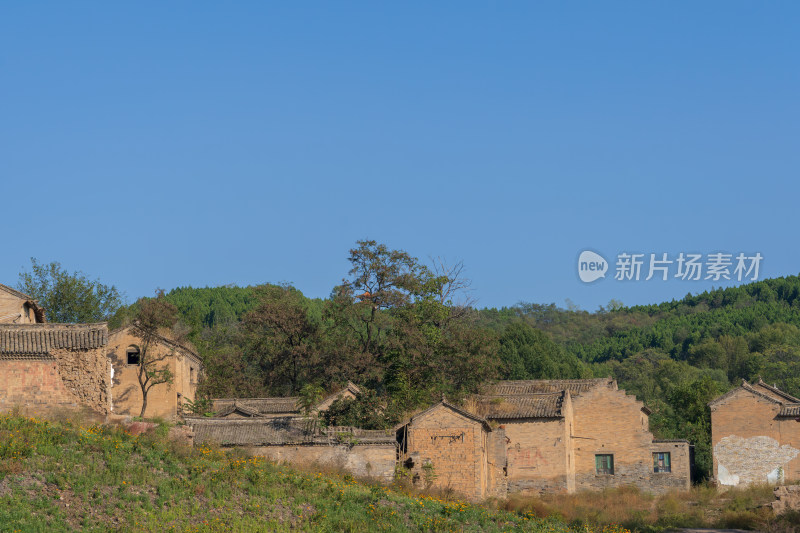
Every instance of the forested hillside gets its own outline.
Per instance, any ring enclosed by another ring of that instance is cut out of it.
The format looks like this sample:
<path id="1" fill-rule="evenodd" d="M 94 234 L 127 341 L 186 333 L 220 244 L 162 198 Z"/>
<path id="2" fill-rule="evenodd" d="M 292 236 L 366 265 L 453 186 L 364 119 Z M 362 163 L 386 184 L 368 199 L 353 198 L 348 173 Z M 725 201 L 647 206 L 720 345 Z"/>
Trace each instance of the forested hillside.
<path id="1" fill-rule="evenodd" d="M 295 287 L 269 285 L 251 287 L 179 288 L 166 293 L 166 299 L 178 308 L 182 321 L 175 327 L 201 351 L 208 369 L 201 393 L 208 396 L 318 395 L 351 380 L 369 389 L 359 401 L 333 406 L 328 422 L 382 428 L 443 395 L 457 401 L 490 379 L 575 378 L 613 376 L 622 388 L 638 396 L 652 409 L 651 428 L 661 438 L 689 438 L 696 446 L 696 460 L 701 476 L 710 472 L 710 421 L 706 402 L 741 382 L 759 376 L 794 395 L 800 395 L 800 278 L 793 276 L 712 291 L 657 305 L 626 307 L 615 301 L 594 312 L 526 302 L 502 309 L 473 309 L 465 295 L 469 282 L 460 277 L 460 266 L 426 266 L 407 254 L 370 241 L 362 241 L 350 252 L 351 272 L 326 300 L 308 299 Z M 121 322 L 134 311 L 136 304 L 120 311 L 113 321 Z"/>

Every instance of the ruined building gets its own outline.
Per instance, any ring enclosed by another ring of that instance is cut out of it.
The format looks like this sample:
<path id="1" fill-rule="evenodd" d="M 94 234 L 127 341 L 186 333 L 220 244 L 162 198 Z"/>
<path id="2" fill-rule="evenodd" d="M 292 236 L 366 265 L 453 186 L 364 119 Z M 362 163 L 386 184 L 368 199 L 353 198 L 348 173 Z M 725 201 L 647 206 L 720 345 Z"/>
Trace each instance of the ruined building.
<path id="1" fill-rule="evenodd" d="M 358 476 L 375 478 L 384 482 L 392 482 L 397 462 L 397 444 L 394 430 L 366 430 L 348 427 L 321 428 L 314 417 L 305 416 L 302 411 L 299 397 L 275 397 L 277 398 L 219 399 L 213 401 L 214 417 L 186 416 L 186 421 L 195 433 L 195 443 L 210 442 L 227 447 L 244 446 L 253 454 L 273 460 L 308 466 L 317 465 L 337 468 Z M 336 400 L 342 398 L 354 398 L 361 390 L 349 382 L 346 387 L 322 399 L 309 410 L 313 413 L 323 412 Z"/>
<path id="2" fill-rule="evenodd" d="M 685 440 L 657 441 L 649 430 L 648 410 L 642 403 L 618 388 L 615 379 L 561 380 L 500 381 L 488 387 L 483 394 L 468 401 L 460 408 L 443 401 L 410 419 L 398 432 L 403 460 L 422 480 L 427 475 L 433 486 L 449 487 L 477 499 L 514 493 L 571 492 L 629 485 L 634 485 L 651 492 L 662 492 L 672 489 L 689 489 L 691 481 L 692 448 Z"/>
<path id="3" fill-rule="evenodd" d="M 764 382 L 759 378 L 757 382 L 751 384 L 745 381 L 738 387 L 710 402 L 712 431 L 713 474 L 717 484 L 725 486 L 733 486 L 767 482 L 773 484 L 800 481 L 800 400 Z"/>
<path id="4" fill-rule="evenodd" d="M 110 371 L 104 348 L 108 340 L 108 332 L 105 324 L 63 324 L 29 323 L 25 324 L 0 324 L 0 412 L 19 407 L 27 412 L 35 414 L 55 414 L 65 409 L 74 410 L 89 409 L 103 416 L 110 409 Z"/>
<path id="5" fill-rule="evenodd" d="M 189 348 L 160 335 L 155 337 L 148 348 L 149 356 L 154 362 L 154 368 L 169 369 L 172 376 L 172 382 L 155 385 L 148 393 L 148 404 L 145 416 L 151 418 L 159 417 L 169 420 L 176 420 L 181 416 L 185 402 L 194 401 L 199 380 L 203 367 L 199 356 Z M 112 331 L 109 335 L 107 354 L 112 367 L 112 407 L 114 414 L 136 416 L 140 415 L 142 404 L 142 392 L 138 376 L 140 369 L 140 359 L 143 349 L 141 332 L 133 325 Z"/>
<path id="6" fill-rule="evenodd" d="M 367 431 L 350 428 L 317 428 L 313 418 L 301 416 L 296 398 L 216 400 L 217 417 L 186 419 L 195 432 L 197 442 L 212 441 L 225 446 L 246 446 L 270 459 L 307 464 L 333 464 L 355 474 L 390 479 L 396 471 L 408 476 L 418 485 L 452 489 L 475 500 L 493 496 L 502 497 L 512 493 L 572 492 L 633 484 L 649 492 L 689 489 L 693 450 L 687 441 L 656 441 L 648 428 L 648 409 L 633 397 L 618 389 L 613 379 L 565 380 L 502 381 L 487 387 L 484 393 L 456 406 L 443 400 L 389 431 Z M 323 411 L 336 397 L 323 400 L 314 410 Z M 358 393 L 348 388 L 337 395 Z"/>
<path id="7" fill-rule="evenodd" d="M 109 413 L 138 415 L 141 408 L 141 389 L 137 378 L 138 362 L 136 358 L 140 338 L 134 328 L 128 327 L 109 333 L 106 323 L 86 324 L 61 324 L 47 323 L 44 309 L 34 300 L 25 294 L 0 284 L 0 397 L 0 412 L 19 408 L 30 414 L 59 414 L 64 410 L 86 410 L 103 416 Z M 153 350 L 161 360 L 158 364 L 171 370 L 173 382 L 154 386 L 148 397 L 148 416 L 176 419 L 186 398 L 193 400 L 202 365 L 197 355 L 189 349 L 164 338 L 158 338 Z"/>

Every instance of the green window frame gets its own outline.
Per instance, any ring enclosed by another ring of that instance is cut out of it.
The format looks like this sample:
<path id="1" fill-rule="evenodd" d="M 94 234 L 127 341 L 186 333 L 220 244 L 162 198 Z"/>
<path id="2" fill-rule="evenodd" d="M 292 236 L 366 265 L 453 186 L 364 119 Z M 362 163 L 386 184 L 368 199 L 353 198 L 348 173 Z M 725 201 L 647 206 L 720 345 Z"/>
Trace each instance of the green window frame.
<path id="1" fill-rule="evenodd" d="M 671 473 L 671 456 L 670 452 L 653 452 L 654 472 L 657 473 Z"/>
<path id="2" fill-rule="evenodd" d="M 614 475 L 614 458 L 613 454 L 595 454 L 596 470 L 597 475 Z"/>

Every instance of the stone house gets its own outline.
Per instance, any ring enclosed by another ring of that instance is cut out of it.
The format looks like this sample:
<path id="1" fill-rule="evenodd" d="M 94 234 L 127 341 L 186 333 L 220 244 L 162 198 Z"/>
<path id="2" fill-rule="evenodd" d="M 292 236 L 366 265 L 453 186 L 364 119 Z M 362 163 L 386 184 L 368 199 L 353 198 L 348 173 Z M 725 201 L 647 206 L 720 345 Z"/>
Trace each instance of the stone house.
<path id="1" fill-rule="evenodd" d="M 198 355 L 191 349 L 162 336 L 158 335 L 148 349 L 151 356 L 155 357 L 157 368 L 169 368 L 173 377 L 172 383 L 164 383 L 153 386 L 148 395 L 148 404 L 145 416 L 152 418 L 158 417 L 173 421 L 181 416 L 185 401 L 194 401 L 200 376 L 203 370 L 203 365 Z M 111 331 L 108 338 L 107 355 L 112 367 L 111 374 L 112 410 L 115 415 L 139 416 L 142 405 L 142 393 L 138 378 L 139 362 L 143 347 L 141 333 L 134 324 Z"/>
<path id="2" fill-rule="evenodd" d="M 76 410 L 87 410 L 104 416 L 110 408 L 110 368 L 105 353 L 105 348 L 108 341 L 108 331 L 105 323 L 85 324 L 20 323 L 16 324 L 0 324 L 0 411 L 7 411 L 19 407 L 25 412 L 40 415 L 49 414 L 56 415 L 65 409 Z"/>
<path id="3" fill-rule="evenodd" d="M 713 474 L 718 485 L 728 486 L 747 485 L 755 483 L 768 483 L 777 484 L 800 481 L 800 400 L 759 379 L 752 384 L 745 381 L 738 387 L 710 402 L 712 431 Z"/>
<path id="4" fill-rule="evenodd" d="M 29 296 L 21 292 L 0 283 L 0 324 L 5 323 L 21 324 L 42 323 L 46 322 L 45 311 L 38 303 Z"/>
<path id="5" fill-rule="evenodd" d="M 663 492 L 673 489 L 687 490 L 691 483 L 692 448 L 687 441 L 663 441 L 655 439 L 649 429 L 648 410 L 642 403 L 618 388 L 615 380 L 603 378 L 586 380 L 552 380 L 502 381 L 486 387 L 483 394 L 470 399 L 460 409 L 444 400 L 431 408 L 416 415 L 398 429 L 401 459 L 421 484 L 432 479 L 432 486 L 453 489 L 474 499 L 518 493 L 567 492 L 633 485 L 650 492 Z"/>

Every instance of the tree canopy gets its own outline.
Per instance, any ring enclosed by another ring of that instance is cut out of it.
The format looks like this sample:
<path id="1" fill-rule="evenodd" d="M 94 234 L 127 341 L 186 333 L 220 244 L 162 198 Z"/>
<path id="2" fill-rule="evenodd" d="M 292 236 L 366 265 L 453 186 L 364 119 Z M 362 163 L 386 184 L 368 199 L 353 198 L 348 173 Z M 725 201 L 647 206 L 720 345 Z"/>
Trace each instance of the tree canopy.
<path id="1" fill-rule="evenodd" d="M 118 311 L 124 302 L 122 296 L 115 286 L 102 283 L 97 279 L 92 280 L 80 271 L 69 273 L 58 261 L 47 264 L 39 263 L 37 259 L 31 257 L 31 269 L 20 273 L 17 288 L 39 302 L 45 309 L 48 321 L 63 323 L 81 323 L 106 321 Z"/>

